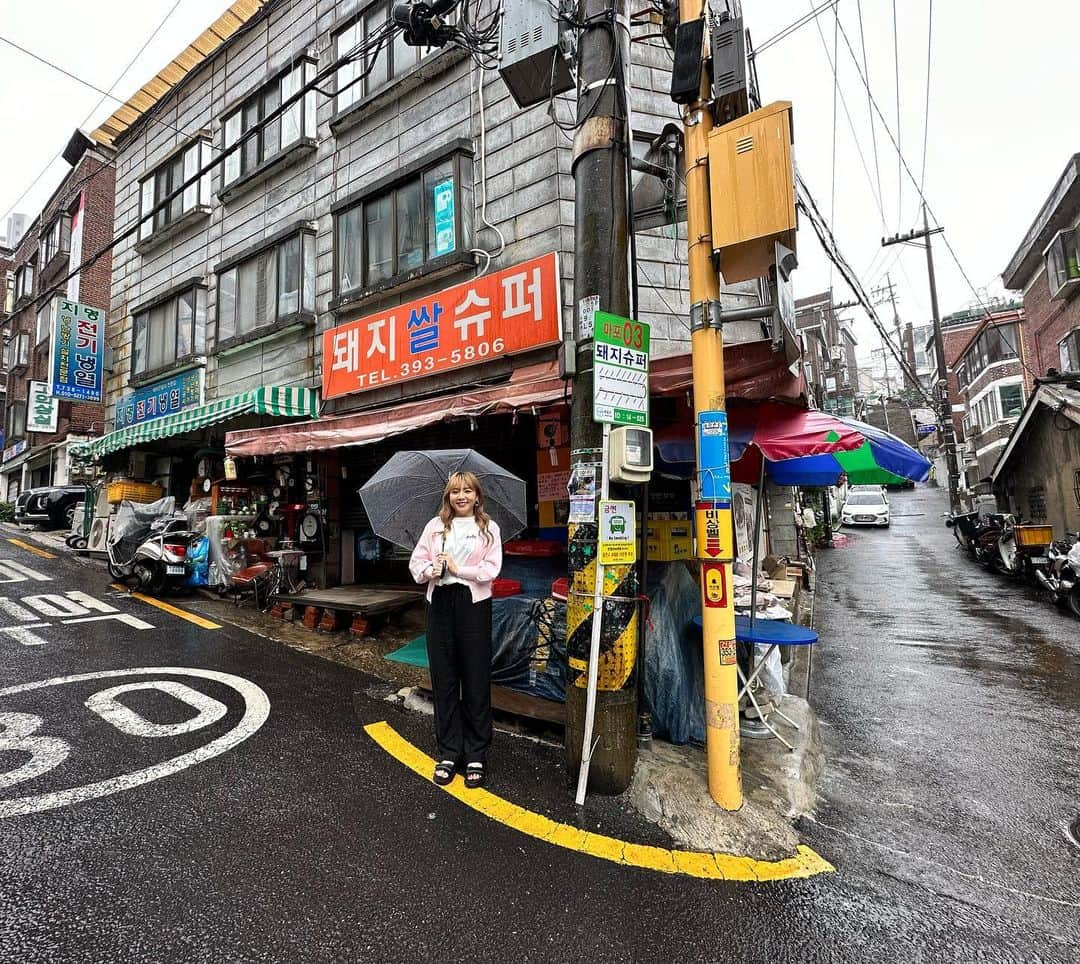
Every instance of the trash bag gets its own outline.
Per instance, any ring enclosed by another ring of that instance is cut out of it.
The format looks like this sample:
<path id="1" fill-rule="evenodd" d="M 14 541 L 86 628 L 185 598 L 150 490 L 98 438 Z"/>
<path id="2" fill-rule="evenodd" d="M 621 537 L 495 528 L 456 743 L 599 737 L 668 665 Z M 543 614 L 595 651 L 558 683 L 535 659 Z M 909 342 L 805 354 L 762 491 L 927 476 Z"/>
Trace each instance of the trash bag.
<path id="1" fill-rule="evenodd" d="M 694 617 L 700 614 L 700 588 L 683 564 L 671 564 L 651 596 L 650 615 L 646 631 L 646 663 L 645 694 L 652 716 L 654 732 L 674 743 L 705 742 L 704 706 L 704 675 L 701 634 L 693 624 Z"/>
<path id="2" fill-rule="evenodd" d="M 202 536 L 192 543 L 188 551 L 187 559 L 191 565 L 191 571 L 187 581 L 188 586 L 196 587 L 209 585 L 209 540 L 206 536 Z"/>
<path id="3" fill-rule="evenodd" d="M 560 702 L 564 701 L 567 671 L 566 642 L 566 603 L 552 598 L 530 598 L 523 595 L 493 600 L 492 613 L 492 682 L 536 696 Z"/>
<path id="4" fill-rule="evenodd" d="M 139 503 L 125 500 L 120 503 L 109 529 L 108 544 L 111 558 L 123 565 L 129 564 L 134 558 L 135 552 L 148 538 L 156 521 L 174 516 L 175 510 L 175 499 L 170 496 L 151 503 Z"/>

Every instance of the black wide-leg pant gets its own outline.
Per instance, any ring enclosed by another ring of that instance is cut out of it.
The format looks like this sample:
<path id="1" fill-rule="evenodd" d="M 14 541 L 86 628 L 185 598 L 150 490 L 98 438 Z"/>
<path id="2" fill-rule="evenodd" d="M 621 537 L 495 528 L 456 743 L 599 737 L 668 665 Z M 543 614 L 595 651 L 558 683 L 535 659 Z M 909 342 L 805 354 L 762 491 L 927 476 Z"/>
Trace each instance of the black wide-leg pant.
<path id="1" fill-rule="evenodd" d="M 452 584 L 434 587 L 432 599 L 427 608 L 427 648 L 434 702 L 436 738 L 438 747 L 437 760 L 452 760 L 458 763 L 483 763 L 492 739 L 492 718 L 490 685 L 492 614 L 491 599 L 473 603 L 470 588 L 465 584 Z"/>

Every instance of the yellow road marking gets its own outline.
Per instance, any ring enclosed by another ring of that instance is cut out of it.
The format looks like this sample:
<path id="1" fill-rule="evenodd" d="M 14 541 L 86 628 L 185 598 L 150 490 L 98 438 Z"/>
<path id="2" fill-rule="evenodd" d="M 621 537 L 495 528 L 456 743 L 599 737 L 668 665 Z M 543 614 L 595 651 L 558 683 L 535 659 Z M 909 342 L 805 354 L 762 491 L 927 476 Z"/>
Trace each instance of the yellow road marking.
<path id="1" fill-rule="evenodd" d="M 187 621 L 205 629 L 221 629 L 220 625 L 188 611 L 179 608 L 151 596 L 136 592 L 131 592 L 132 597 Z M 126 587 L 115 582 L 111 587 L 126 592 Z"/>
<path id="2" fill-rule="evenodd" d="M 835 868 L 809 847 L 800 844 L 796 856 L 778 861 L 770 861 L 716 852 L 687 852 L 636 844 L 581 830 L 573 826 L 556 822 L 540 814 L 526 810 L 484 789 L 467 789 L 459 776 L 450 785 L 441 788 L 460 802 L 485 815 L 518 831 L 553 845 L 624 865 L 672 874 L 681 874 L 703 879 L 757 882 L 809 877 L 820 873 L 835 872 Z M 401 736 L 386 721 L 365 725 L 365 732 L 389 754 L 429 781 L 436 762 Z"/>
<path id="3" fill-rule="evenodd" d="M 56 555 L 19 539 L 12 538 L 8 538 L 7 541 L 23 549 L 41 557 L 48 559 L 57 559 Z"/>

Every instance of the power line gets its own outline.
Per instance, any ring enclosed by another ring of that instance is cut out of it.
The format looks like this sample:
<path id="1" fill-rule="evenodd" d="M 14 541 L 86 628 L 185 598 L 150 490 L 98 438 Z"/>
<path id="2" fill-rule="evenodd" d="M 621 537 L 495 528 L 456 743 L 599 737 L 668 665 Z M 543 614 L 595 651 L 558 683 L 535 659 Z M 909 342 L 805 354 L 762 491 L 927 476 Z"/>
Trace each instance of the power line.
<path id="1" fill-rule="evenodd" d="M 926 71 L 926 94 L 924 110 L 924 132 L 921 170 L 919 188 L 920 197 L 922 196 L 925 183 L 927 157 L 930 101 L 931 77 L 932 43 L 933 0 L 928 0 L 927 56 Z"/>
<path id="2" fill-rule="evenodd" d="M 801 17 L 766 40 L 752 51 L 750 57 L 752 59 L 770 47 L 789 36 L 807 23 L 815 19 L 829 8 L 837 6 L 839 0 L 828 0 Z"/>
<path id="3" fill-rule="evenodd" d="M 897 224 L 900 225 L 902 217 L 902 205 L 903 185 L 900 159 L 902 155 L 900 144 L 901 138 L 902 123 L 901 119 L 899 57 L 898 47 L 899 41 L 897 22 L 897 7 L 896 0 L 892 0 L 892 9 L 894 44 L 894 65 L 896 96 L 897 135 L 897 148 L 898 156 L 897 179 L 898 196 L 897 203 Z M 869 91 L 869 84 L 866 85 Z"/>
<path id="4" fill-rule="evenodd" d="M 867 98 L 868 116 L 870 121 L 875 173 L 878 196 L 882 197 L 879 156 L 876 138 L 876 124 L 870 102 Z M 863 60 L 863 66 L 868 79 L 869 73 L 864 31 L 861 0 L 857 0 L 857 9 L 859 26 L 860 42 Z M 884 213 L 882 209 L 882 229 L 884 232 L 885 226 Z"/>
<path id="5" fill-rule="evenodd" d="M 837 122 L 837 114 L 839 87 L 838 72 L 839 15 L 838 7 L 834 7 L 833 77 L 834 87 L 833 92 L 832 123 L 831 169 L 830 208 L 830 222 L 835 225 L 836 193 Z M 833 282 L 832 273 L 833 267 L 830 262 L 830 272 L 829 287 L 831 292 Z"/>

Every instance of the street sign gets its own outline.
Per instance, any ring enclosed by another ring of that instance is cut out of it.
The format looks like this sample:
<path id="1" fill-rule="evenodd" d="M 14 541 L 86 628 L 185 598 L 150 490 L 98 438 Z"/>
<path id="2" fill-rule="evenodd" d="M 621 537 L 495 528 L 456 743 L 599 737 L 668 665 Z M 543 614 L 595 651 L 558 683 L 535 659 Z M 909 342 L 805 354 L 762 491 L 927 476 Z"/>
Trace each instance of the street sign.
<path id="1" fill-rule="evenodd" d="M 51 395 L 49 383 L 43 381 L 29 381 L 29 401 L 25 427 L 27 432 L 48 433 L 53 433 L 57 432 L 58 410 L 59 404 L 57 399 Z"/>
<path id="2" fill-rule="evenodd" d="M 920 436 L 924 436 L 932 434 L 937 431 L 937 424 L 919 424 L 917 427 L 917 434 Z"/>
<path id="3" fill-rule="evenodd" d="M 642 426 L 649 425 L 649 371 L 650 329 L 649 324 L 599 311 L 595 312 L 593 417 L 596 422 Z"/>
<path id="4" fill-rule="evenodd" d="M 603 500 L 600 505 L 599 563 L 603 566 L 630 565 L 635 563 L 637 558 L 637 545 L 635 519 L 635 503 L 630 501 Z"/>
<path id="5" fill-rule="evenodd" d="M 78 401 L 102 402 L 104 383 L 104 353 L 106 316 L 104 311 L 61 298 L 56 300 L 50 351 L 50 371 L 52 395 L 57 398 Z"/>
<path id="6" fill-rule="evenodd" d="M 731 480 L 730 475 L 728 421 L 726 412 L 721 410 L 701 412 L 699 416 L 698 436 L 701 472 L 701 495 L 703 499 L 715 500 L 731 504 Z"/>

